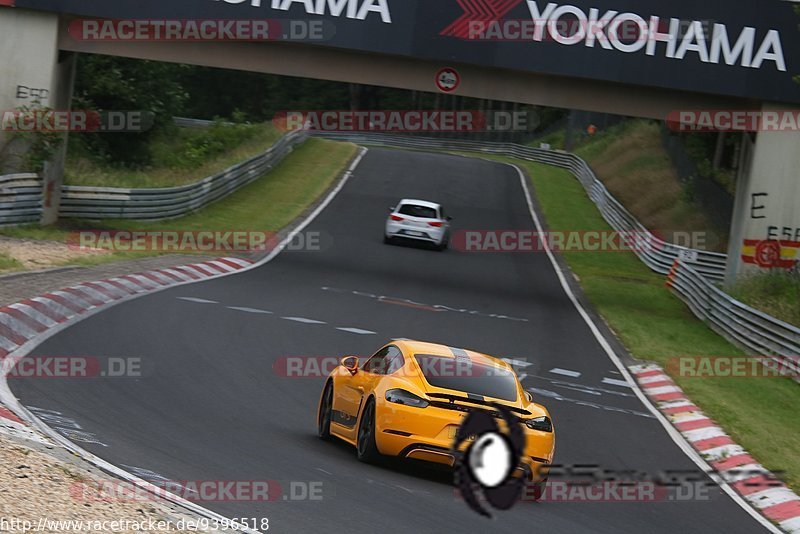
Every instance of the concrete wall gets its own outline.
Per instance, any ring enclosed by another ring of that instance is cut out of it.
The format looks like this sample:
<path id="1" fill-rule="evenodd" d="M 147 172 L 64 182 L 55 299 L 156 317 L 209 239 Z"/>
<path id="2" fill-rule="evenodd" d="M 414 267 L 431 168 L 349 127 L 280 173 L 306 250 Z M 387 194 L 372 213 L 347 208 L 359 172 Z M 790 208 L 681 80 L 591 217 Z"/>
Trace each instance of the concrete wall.
<path id="1" fill-rule="evenodd" d="M 57 14 L 31 11 L 9 8 L 0 8 L 0 49 L 5 52 L 0 57 L 0 112 L 12 111 L 20 107 L 37 105 L 58 109 L 69 109 L 71 99 L 74 65 L 72 54 L 60 52 L 58 47 L 59 35 L 59 18 Z M 66 134 L 61 148 L 45 171 L 44 222 L 54 222 L 58 207 L 58 195 L 62 180 Z M 8 133 L 0 132 L 0 170 L 7 172 L 28 171 L 32 169 L 23 168 L 20 156 L 26 149 L 25 138 L 13 139 Z"/>
<path id="2" fill-rule="evenodd" d="M 29 104 L 38 98 L 45 105 L 49 105 L 52 94 L 53 77 L 58 54 L 58 15 L 8 8 L 0 8 L 0 47 L 4 52 L 0 60 L 0 110 L 12 109 L 21 105 Z"/>
<path id="3" fill-rule="evenodd" d="M 0 49 L 4 52 L 0 58 L 0 111 L 13 110 L 21 106 L 33 104 L 37 100 L 46 106 L 50 106 L 50 99 L 53 93 L 53 76 L 58 53 L 57 43 L 58 31 L 58 19 L 56 15 L 0 7 Z M 10 136 L 0 130 L 0 174 L 28 170 L 19 168 L 19 153 L 24 151 L 24 143 L 17 141 L 8 146 Z"/>
<path id="4" fill-rule="evenodd" d="M 729 262 L 726 280 L 729 284 L 739 276 L 774 268 L 782 269 L 791 268 L 800 258 L 800 132 L 762 132 L 757 135 L 754 145 L 744 159 L 744 169 L 737 185 L 737 196 L 732 223 L 729 251 Z M 791 109 L 780 105 L 765 103 L 762 111 L 778 111 Z"/>

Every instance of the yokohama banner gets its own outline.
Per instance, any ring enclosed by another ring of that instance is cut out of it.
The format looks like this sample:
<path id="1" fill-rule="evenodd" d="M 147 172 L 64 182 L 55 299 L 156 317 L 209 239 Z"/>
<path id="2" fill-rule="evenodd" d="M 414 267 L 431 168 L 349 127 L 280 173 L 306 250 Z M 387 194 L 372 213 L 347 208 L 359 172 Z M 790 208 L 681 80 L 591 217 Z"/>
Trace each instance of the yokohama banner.
<path id="1" fill-rule="evenodd" d="M 800 20 L 791 1 L 773 0 L 734 2 L 727 0 L 648 0 L 565 0 L 561 1 L 533 0 L 168 0 L 0 0 L 16 7 L 54 11 L 85 17 L 122 19 L 227 20 L 324 20 L 336 30 L 331 38 L 301 46 L 325 46 L 540 73 L 790 103 L 800 102 L 800 87 L 792 78 L 800 73 Z"/>

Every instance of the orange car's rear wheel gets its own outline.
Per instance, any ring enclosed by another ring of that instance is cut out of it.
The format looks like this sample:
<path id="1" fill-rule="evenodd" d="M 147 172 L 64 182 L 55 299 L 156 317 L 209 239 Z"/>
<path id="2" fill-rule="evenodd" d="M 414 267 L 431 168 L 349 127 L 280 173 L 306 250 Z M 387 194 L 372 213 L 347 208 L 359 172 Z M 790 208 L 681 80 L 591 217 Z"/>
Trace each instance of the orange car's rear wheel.
<path id="1" fill-rule="evenodd" d="M 375 422 L 375 402 L 371 398 L 367 403 L 362 414 L 357 437 L 357 455 L 359 460 L 368 463 L 374 463 L 378 461 L 381 456 L 378 450 L 375 440 L 376 427 Z"/>
<path id="2" fill-rule="evenodd" d="M 333 396 L 333 385 L 331 381 L 328 381 L 323 392 L 319 411 L 318 422 L 318 436 L 324 440 L 330 440 L 331 438 L 330 429 L 332 416 Z"/>
<path id="3" fill-rule="evenodd" d="M 532 498 L 535 501 L 539 501 L 543 496 L 546 490 L 548 479 L 543 480 L 535 483 L 533 483 L 533 487 Z"/>

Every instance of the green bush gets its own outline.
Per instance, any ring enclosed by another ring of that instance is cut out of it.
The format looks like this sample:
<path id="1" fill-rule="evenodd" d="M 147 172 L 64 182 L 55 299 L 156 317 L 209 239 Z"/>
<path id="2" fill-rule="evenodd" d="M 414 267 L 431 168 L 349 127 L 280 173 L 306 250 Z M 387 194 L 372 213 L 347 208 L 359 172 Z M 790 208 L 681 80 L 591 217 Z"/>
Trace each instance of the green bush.
<path id="1" fill-rule="evenodd" d="M 197 168 L 210 159 L 236 147 L 250 140 L 263 130 L 263 126 L 256 124 L 230 124 L 217 120 L 210 127 L 195 131 L 187 140 L 182 150 L 165 154 L 163 163 L 170 168 L 181 169 L 190 169 Z"/>

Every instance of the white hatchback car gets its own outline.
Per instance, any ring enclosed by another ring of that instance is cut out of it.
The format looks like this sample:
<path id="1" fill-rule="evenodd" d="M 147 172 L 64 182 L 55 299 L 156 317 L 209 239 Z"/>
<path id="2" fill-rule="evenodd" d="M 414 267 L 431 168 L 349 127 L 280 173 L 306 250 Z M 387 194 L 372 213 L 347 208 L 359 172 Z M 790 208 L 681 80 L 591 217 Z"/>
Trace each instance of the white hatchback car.
<path id="1" fill-rule="evenodd" d="M 446 249 L 449 243 L 451 218 L 444 213 L 443 207 L 439 204 L 427 201 L 411 199 L 402 199 L 397 206 L 390 208 L 390 213 L 385 226 L 384 242 L 388 244 L 397 238 L 422 241 L 431 243 L 440 251 Z"/>

